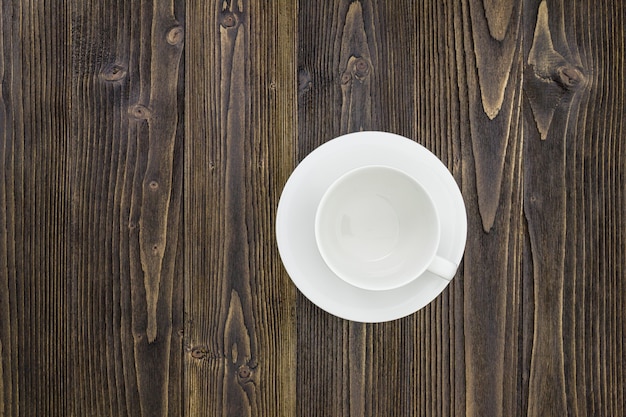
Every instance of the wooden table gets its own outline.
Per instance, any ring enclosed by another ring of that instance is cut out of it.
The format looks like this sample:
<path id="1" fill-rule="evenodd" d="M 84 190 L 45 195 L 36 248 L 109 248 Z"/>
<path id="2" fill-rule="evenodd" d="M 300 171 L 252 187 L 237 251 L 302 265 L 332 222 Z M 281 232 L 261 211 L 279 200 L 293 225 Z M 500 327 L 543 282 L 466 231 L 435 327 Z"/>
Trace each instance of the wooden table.
<path id="1" fill-rule="evenodd" d="M 626 254 L 625 3 L 612 0 L 449 0 L 273 1 L 126 0 L 2 1 L 0 14 L 0 416 L 625 416 Z M 363 324 L 339 319 L 317 308 L 297 291 L 281 265 L 274 237 L 276 207 L 283 185 L 298 162 L 319 145 L 341 134 L 361 130 L 385 130 L 413 138 L 438 155 L 454 174 L 466 201 L 469 230 L 464 262 L 449 288 L 426 308 L 406 318 L 382 324 Z"/>

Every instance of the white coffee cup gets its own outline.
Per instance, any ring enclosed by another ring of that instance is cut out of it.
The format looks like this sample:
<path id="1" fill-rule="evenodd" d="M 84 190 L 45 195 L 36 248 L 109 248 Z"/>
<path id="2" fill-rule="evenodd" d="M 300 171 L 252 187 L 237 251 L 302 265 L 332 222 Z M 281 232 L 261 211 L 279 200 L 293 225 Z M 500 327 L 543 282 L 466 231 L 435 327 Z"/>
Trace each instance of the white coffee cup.
<path id="1" fill-rule="evenodd" d="M 338 277 L 354 286 L 369 290 L 388 290 L 404 286 L 421 275 L 427 270 L 447 280 L 452 280 L 458 265 L 437 255 L 440 239 L 440 224 L 436 208 L 427 191 L 415 179 L 404 172 L 388 166 L 373 165 L 358 168 L 348 172 L 332 183 L 323 196 L 317 209 L 315 221 L 315 235 L 319 251 L 326 264 Z"/>

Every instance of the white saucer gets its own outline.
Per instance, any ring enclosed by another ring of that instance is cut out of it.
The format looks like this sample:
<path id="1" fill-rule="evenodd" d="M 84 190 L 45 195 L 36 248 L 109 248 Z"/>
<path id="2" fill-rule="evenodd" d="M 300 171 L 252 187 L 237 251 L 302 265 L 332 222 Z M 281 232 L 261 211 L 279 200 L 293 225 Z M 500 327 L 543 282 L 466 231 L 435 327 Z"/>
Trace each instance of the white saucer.
<path id="1" fill-rule="evenodd" d="M 278 206 L 276 224 L 276 237 L 282 261 L 293 282 L 306 297 L 319 307 L 334 315 L 345 319 L 362 322 L 382 322 L 397 319 L 413 313 L 428 304 L 444 290 L 450 282 L 428 271 L 406 285 L 392 290 L 372 291 L 358 288 L 347 283 L 335 275 L 324 262 L 317 248 L 315 234 L 315 218 L 317 206 L 326 190 L 337 178 L 349 171 L 365 165 L 385 165 L 404 171 L 420 182 L 431 196 L 437 208 L 441 224 L 441 242 L 437 251 L 438 255 L 458 264 L 462 258 L 466 242 L 467 222 L 465 207 L 461 193 L 456 182 L 444 164 L 433 154 L 418 143 L 398 135 L 384 132 L 361 132 L 344 135 L 327 142 L 310 153 L 296 168 L 285 185 Z"/>

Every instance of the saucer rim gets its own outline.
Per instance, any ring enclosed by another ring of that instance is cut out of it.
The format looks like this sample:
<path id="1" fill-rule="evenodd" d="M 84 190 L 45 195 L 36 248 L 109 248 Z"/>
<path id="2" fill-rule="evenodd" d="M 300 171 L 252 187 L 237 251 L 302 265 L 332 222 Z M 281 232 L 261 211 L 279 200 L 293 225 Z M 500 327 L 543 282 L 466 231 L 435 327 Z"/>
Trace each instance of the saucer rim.
<path id="1" fill-rule="evenodd" d="M 281 194 L 276 213 L 276 238 L 281 260 L 291 280 L 305 297 L 325 311 L 340 318 L 360 322 L 383 322 L 398 319 L 412 314 L 431 302 L 445 289 L 450 282 L 427 271 L 404 286 L 388 290 L 369 290 L 352 286 L 333 273 L 325 263 L 317 248 L 314 227 L 315 213 L 324 191 L 334 181 L 349 171 L 369 165 L 385 165 L 404 171 L 424 186 L 429 193 L 436 188 L 435 181 L 445 185 L 445 191 L 438 190 L 438 199 L 446 198 L 454 207 L 445 207 L 435 204 L 441 211 L 439 218 L 442 237 L 436 254 L 443 256 L 459 265 L 464 252 L 467 235 L 467 216 L 464 202 L 458 185 L 450 172 L 440 159 L 419 143 L 400 135 L 387 132 L 366 131 L 343 135 L 325 142 L 305 157 L 294 170 L 286 182 Z M 300 240 L 301 247 L 291 248 L 289 238 L 298 234 L 288 235 L 290 225 L 308 235 L 308 241 Z M 335 287 L 328 289 L 312 284 L 320 275 L 325 283 Z M 307 218 L 306 213 L 289 211 L 299 206 L 305 211 L 313 212 L 312 218 Z M 454 216 L 453 233 L 442 224 L 450 219 Z M 304 271 L 300 264 L 312 263 L 313 271 Z M 342 292 L 341 304 L 337 298 L 337 291 Z M 322 168 L 325 179 L 316 175 Z M 376 301 L 386 302 L 384 306 L 377 306 Z M 442 243 L 448 253 L 441 254 Z M 448 232 L 444 239 L 443 234 L 446 228 Z M 425 174 L 434 179 L 424 179 Z M 410 164 L 408 171 L 403 164 Z M 328 169 L 331 162 L 331 166 L 332 176 Z M 307 226 L 302 220 L 312 223 Z M 366 298 L 374 303 L 367 303 Z"/>

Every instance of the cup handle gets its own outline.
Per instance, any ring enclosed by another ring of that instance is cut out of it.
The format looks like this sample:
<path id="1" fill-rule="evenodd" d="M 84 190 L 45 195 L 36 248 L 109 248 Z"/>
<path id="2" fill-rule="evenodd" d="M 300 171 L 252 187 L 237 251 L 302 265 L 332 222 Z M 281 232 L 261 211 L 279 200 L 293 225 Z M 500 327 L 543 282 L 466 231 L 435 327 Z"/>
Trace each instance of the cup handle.
<path id="1" fill-rule="evenodd" d="M 439 256 L 435 256 L 429 267 L 427 269 L 431 272 L 449 281 L 453 279 L 457 271 L 458 265 L 450 261 Z"/>

